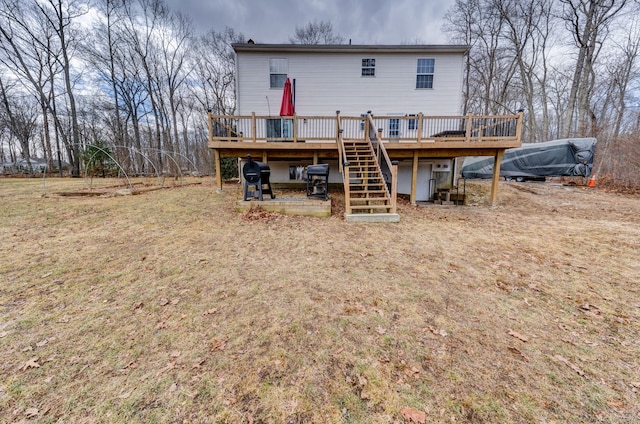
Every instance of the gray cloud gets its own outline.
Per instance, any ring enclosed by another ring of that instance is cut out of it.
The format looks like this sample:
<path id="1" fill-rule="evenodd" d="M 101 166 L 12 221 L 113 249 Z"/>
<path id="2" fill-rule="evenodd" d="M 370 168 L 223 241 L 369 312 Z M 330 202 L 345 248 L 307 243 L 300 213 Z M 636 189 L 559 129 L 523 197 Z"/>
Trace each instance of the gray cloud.
<path id="1" fill-rule="evenodd" d="M 347 40 L 351 39 L 353 44 L 390 44 L 411 43 L 417 40 L 429 44 L 446 44 L 446 37 L 441 31 L 442 19 L 447 9 L 453 4 L 453 0 L 371 0 L 367 1 L 359 0 L 224 0 L 166 0 L 169 7 L 190 16 L 199 31 L 204 32 L 212 29 L 219 31 L 228 26 L 259 43 L 288 43 L 297 26 L 301 27 L 314 20 L 331 22 L 335 32 L 341 35 Z"/>

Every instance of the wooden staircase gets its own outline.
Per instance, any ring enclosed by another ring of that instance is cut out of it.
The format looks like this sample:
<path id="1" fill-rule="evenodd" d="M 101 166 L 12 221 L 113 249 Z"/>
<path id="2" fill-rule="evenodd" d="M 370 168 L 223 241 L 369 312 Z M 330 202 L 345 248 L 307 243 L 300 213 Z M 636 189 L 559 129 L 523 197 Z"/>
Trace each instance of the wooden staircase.
<path id="1" fill-rule="evenodd" d="M 345 195 L 345 205 L 347 220 L 375 222 L 396 222 L 400 219 L 395 211 L 395 207 L 371 143 L 365 139 L 361 140 L 343 140 L 344 162 L 343 172 Z"/>

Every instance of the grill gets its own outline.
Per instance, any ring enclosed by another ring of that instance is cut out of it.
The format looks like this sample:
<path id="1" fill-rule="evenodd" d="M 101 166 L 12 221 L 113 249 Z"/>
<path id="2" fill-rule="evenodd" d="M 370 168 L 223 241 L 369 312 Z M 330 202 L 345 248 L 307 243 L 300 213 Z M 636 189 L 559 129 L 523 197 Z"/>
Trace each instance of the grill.
<path id="1" fill-rule="evenodd" d="M 329 164 L 319 164 L 315 165 L 308 165 L 306 170 L 307 176 L 307 197 L 319 197 L 328 200 L 328 186 L 329 168 Z"/>
<path id="2" fill-rule="evenodd" d="M 269 179 L 270 177 L 270 167 L 267 163 L 252 160 L 251 155 L 247 155 L 247 160 L 242 169 L 244 180 L 244 202 L 251 198 L 257 197 L 261 202 L 263 199 L 263 194 L 269 194 L 273 200 L 275 196 L 272 191 Z"/>

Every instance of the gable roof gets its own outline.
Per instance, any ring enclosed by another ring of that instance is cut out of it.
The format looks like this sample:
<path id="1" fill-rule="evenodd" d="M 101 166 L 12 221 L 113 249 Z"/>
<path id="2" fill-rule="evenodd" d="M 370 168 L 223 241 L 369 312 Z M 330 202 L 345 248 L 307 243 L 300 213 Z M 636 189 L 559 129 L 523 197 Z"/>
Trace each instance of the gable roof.
<path id="1" fill-rule="evenodd" d="M 467 45 L 356 45 L 346 44 L 324 45 L 282 44 L 262 44 L 240 43 L 234 43 L 232 46 L 235 52 L 268 52 L 281 53 L 286 52 L 299 53 L 395 53 L 433 54 L 438 53 L 451 53 L 466 54 L 471 47 Z"/>

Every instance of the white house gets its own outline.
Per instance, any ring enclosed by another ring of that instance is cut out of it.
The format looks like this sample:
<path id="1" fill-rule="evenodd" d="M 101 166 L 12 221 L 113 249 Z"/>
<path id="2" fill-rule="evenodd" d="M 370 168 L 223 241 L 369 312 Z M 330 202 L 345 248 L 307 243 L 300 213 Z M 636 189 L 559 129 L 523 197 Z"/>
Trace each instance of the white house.
<path id="1" fill-rule="evenodd" d="M 294 83 L 296 113 L 300 115 L 333 115 L 337 106 L 343 115 L 354 116 L 371 111 L 376 115 L 399 116 L 422 113 L 426 115 L 447 116 L 461 114 L 461 107 L 464 57 L 468 50 L 468 46 L 434 46 L 412 45 L 376 46 L 348 45 L 316 45 L 310 46 L 290 44 L 283 45 L 233 44 L 236 53 L 238 114 L 278 115 L 282 95 L 282 89 L 287 76 Z"/>
<path id="2" fill-rule="evenodd" d="M 387 151 L 382 153 L 388 162 L 397 161 L 397 192 L 409 194 L 412 202 L 432 200 L 438 188 L 451 186 L 453 182 L 453 160 L 459 156 L 492 155 L 498 162 L 505 149 L 520 146 L 521 116 L 484 116 L 462 115 L 461 107 L 465 57 L 469 46 L 447 45 L 329 45 L 255 44 L 250 42 L 233 45 L 236 55 L 237 113 L 233 116 L 210 115 L 210 146 L 217 155 L 217 168 L 220 155 L 242 157 L 249 153 L 269 162 L 272 182 L 289 182 L 295 178 L 298 167 L 319 162 L 329 163 L 331 167 L 330 181 L 342 183 L 344 179 L 341 160 L 345 159 L 345 141 L 352 143 L 373 136 Z M 295 112 L 294 117 L 279 117 L 286 79 L 292 81 Z M 496 175 L 492 197 L 495 201 Z"/>

